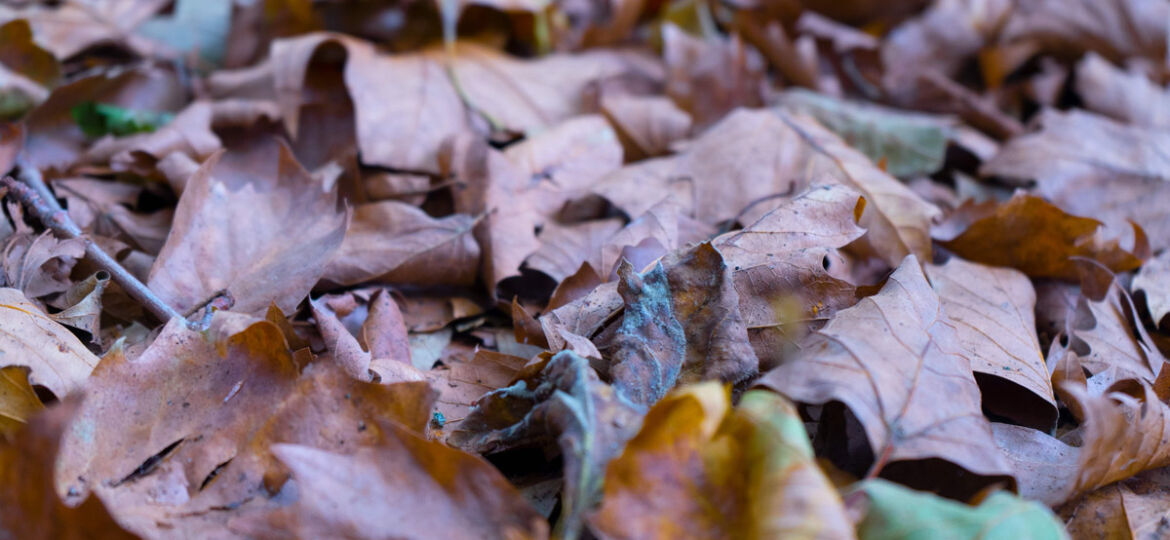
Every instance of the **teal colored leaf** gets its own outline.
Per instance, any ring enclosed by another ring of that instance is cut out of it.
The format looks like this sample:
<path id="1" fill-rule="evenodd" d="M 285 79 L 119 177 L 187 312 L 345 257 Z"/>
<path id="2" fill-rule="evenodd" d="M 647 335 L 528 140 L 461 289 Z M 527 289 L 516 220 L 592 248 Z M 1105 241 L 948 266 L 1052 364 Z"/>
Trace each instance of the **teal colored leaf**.
<path id="1" fill-rule="evenodd" d="M 858 483 L 846 497 L 847 502 L 863 492 L 869 502 L 865 517 L 858 525 L 857 532 L 860 540 L 1022 540 L 1060 540 L 1069 538 L 1063 526 L 1049 508 L 1037 502 L 1025 500 L 1006 492 L 994 492 L 977 507 L 963 504 L 928 493 L 916 491 L 882 479 L 873 479 Z"/>
<path id="2" fill-rule="evenodd" d="M 144 111 L 134 110 L 108 104 L 89 102 L 84 102 L 72 108 L 71 113 L 74 120 L 86 135 L 92 137 L 97 137 L 109 134 L 120 136 L 153 131 L 171 121 L 174 115 L 164 112 Z"/>
<path id="3" fill-rule="evenodd" d="M 876 163 L 885 160 L 887 172 L 896 177 L 912 177 L 932 174 L 943 166 L 951 122 L 947 117 L 917 113 L 843 100 L 805 90 L 796 89 L 783 93 L 779 103 L 787 108 L 806 113 L 837 134 Z"/>

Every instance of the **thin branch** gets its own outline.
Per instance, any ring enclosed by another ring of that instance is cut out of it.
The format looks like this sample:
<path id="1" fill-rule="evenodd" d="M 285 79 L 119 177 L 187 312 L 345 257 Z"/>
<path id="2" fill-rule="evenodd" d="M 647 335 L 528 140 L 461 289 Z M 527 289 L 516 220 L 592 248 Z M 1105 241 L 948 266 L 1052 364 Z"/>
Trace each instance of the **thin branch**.
<path id="1" fill-rule="evenodd" d="M 119 284 L 124 290 L 162 322 L 166 322 L 173 318 L 183 318 L 183 316 L 156 295 L 144 284 L 88 237 L 83 234 L 81 230 L 50 193 L 38 170 L 22 160 L 19 175 L 22 181 L 18 181 L 8 176 L 0 180 L 9 190 L 9 194 L 22 204 L 46 226 L 59 236 L 66 238 L 79 238 L 84 241 L 86 255 L 93 263 L 110 274 L 113 280 Z"/>

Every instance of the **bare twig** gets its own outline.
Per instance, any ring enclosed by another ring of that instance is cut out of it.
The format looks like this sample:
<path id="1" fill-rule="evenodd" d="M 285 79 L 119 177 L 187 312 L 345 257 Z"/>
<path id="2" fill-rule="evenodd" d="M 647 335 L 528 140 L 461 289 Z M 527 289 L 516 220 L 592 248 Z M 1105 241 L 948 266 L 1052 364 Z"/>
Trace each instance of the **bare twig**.
<path id="1" fill-rule="evenodd" d="M 161 321 L 166 322 L 173 318 L 183 318 L 183 316 L 156 295 L 144 284 L 88 237 L 83 234 L 81 230 L 65 211 L 49 190 L 38 170 L 21 159 L 18 163 L 20 182 L 8 176 L 0 180 L 12 196 L 21 203 L 47 227 L 60 236 L 66 238 L 81 238 L 84 242 L 87 257 L 96 265 L 110 274 L 113 280 L 119 284 L 125 291 Z"/>

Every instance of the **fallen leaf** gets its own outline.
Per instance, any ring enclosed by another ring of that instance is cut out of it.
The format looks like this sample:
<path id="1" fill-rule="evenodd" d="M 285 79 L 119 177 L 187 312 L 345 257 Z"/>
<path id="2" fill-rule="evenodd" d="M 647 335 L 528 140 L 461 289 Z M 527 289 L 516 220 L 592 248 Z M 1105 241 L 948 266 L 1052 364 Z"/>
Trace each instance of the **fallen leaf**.
<path id="1" fill-rule="evenodd" d="M 1016 2 L 1011 17 L 1005 21 L 1000 37 L 1003 41 L 1034 40 L 1055 51 L 1067 52 L 1095 51 L 1113 60 L 1133 56 L 1162 61 L 1166 58 L 1168 33 L 1166 26 L 1160 22 L 1170 16 L 1170 6 L 1146 0 L 1077 0 L 1070 2 L 1059 0 L 1026 0 Z"/>
<path id="2" fill-rule="evenodd" d="M 935 173 L 943 164 L 952 121 L 944 117 L 904 111 L 837 99 L 808 91 L 796 89 L 788 91 L 780 96 L 779 103 L 787 108 L 803 112 L 812 116 L 874 162 L 884 162 L 888 173 L 897 177 L 911 177 Z"/>
<path id="3" fill-rule="evenodd" d="M 132 30 L 162 8 L 167 3 L 161 0 L 105 0 L 96 2 L 71 1 L 53 8 L 36 4 L 17 9 L 7 8 L 0 12 L 0 19 L 7 20 L 24 18 L 32 28 L 36 41 L 59 59 L 66 59 L 92 46 L 105 43 L 130 45 L 132 49 L 144 46 L 133 41 Z"/>
<path id="4" fill-rule="evenodd" d="M 458 214 L 436 219 L 414 206 L 396 201 L 380 201 L 356 206 L 340 247 L 327 265 L 322 279 L 347 286 L 368 281 L 424 285 L 469 285 L 475 282 L 480 258 L 480 248 L 472 234 L 476 220 L 468 215 Z"/>
<path id="5" fill-rule="evenodd" d="M 862 425 L 872 456 L 871 475 L 882 470 L 889 462 L 943 459 L 973 474 L 988 477 L 1006 476 L 1012 472 L 1007 462 L 997 452 L 989 424 L 981 413 L 980 392 L 971 370 L 969 359 L 962 354 L 953 326 L 935 292 L 930 287 L 916 259 L 908 256 L 877 295 L 865 298 L 855 306 L 838 312 L 823 329 L 816 331 L 797 357 L 770 371 L 755 384 L 775 390 L 799 403 L 824 404 L 833 401 L 843 403 Z"/>
<path id="6" fill-rule="evenodd" d="M 547 538 L 547 523 L 493 467 L 481 459 L 420 436 L 392 423 L 383 421 L 382 438 L 374 448 L 364 448 L 347 455 L 295 444 L 276 444 L 271 451 L 291 470 L 298 487 L 298 497 L 292 508 L 269 515 L 269 531 L 257 526 L 263 536 L 294 537 L 317 537 L 341 534 L 349 538 L 420 537 L 436 535 L 451 538 Z"/>
<path id="7" fill-rule="evenodd" d="M 76 239 L 59 240 L 47 231 L 38 235 L 22 231 L 8 237 L 3 254 L 2 268 L 5 285 L 18 289 L 31 298 L 37 298 L 67 290 L 70 286 L 69 274 L 77 262 L 86 253 L 84 240 Z"/>
<path id="8" fill-rule="evenodd" d="M 950 251 L 969 260 L 993 266 L 1005 266 L 1015 268 L 1032 277 L 1044 277 L 1078 281 L 1080 276 L 1075 258 L 1082 257 L 1095 260 L 1117 272 L 1135 269 L 1141 265 L 1141 246 L 1128 250 L 1121 247 L 1117 239 L 1101 238 L 1102 223 L 1094 219 L 1070 214 L 1037 196 L 1018 193 L 1005 203 L 966 204 L 955 211 L 935 229 L 935 239 Z"/>
<path id="9" fill-rule="evenodd" d="M 563 455 L 565 484 L 562 496 L 562 515 L 556 529 L 559 537 L 574 538 L 579 535 L 589 511 L 600 499 L 606 464 L 619 454 L 628 439 L 634 435 L 640 423 L 643 410 L 627 401 L 612 387 L 600 381 L 586 359 L 566 351 L 558 353 L 541 366 L 523 370 L 517 382 L 484 395 L 457 431 L 448 435 L 448 441 L 460 448 L 477 453 L 494 453 L 514 447 L 556 443 Z"/>
<path id="10" fill-rule="evenodd" d="M 1012 139 L 991 159 L 980 168 L 981 173 L 1021 181 L 1036 180 L 1036 192 L 1071 214 L 1095 218 L 1118 230 L 1123 230 L 1131 220 L 1141 226 L 1149 236 L 1154 250 L 1170 247 L 1170 218 L 1161 210 L 1170 198 L 1170 188 L 1165 181 L 1170 175 L 1170 161 L 1167 157 L 1170 146 L 1170 132 L 1139 126 L 1124 125 L 1100 116 L 1074 110 L 1070 112 L 1043 111 L 1035 121 L 1042 127 L 1039 131 Z M 1083 137 L 1084 133 L 1094 133 L 1094 137 Z"/>
<path id="11" fill-rule="evenodd" d="M 943 266 L 927 265 L 925 270 L 952 324 L 962 354 L 968 358 L 981 390 L 983 409 L 1019 424 L 1046 431 L 1055 426 L 1058 412 L 1049 373 L 1037 338 L 1034 311 L 1037 295 L 1025 274 L 1010 269 L 990 267 L 952 258 Z"/>
<path id="12" fill-rule="evenodd" d="M 1051 510 L 1039 504 L 1002 491 L 995 491 L 977 505 L 968 505 L 944 499 L 932 494 L 914 491 L 881 479 L 872 479 L 854 486 L 845 496 L 850 502 L 855 497 L 864 497 L 864 502 L 857 503 L 865 508 L 864 518 L 857 524 L 857 534 L 862 540 L 935 534 L 944 528 L 953 538 L 974 539 L 978 538 L 997 539 L 1026 538 L 1056 540 L 1067 539 L 1068 535 Z"/>
<path id="13" fill-rule="evenodd" d="M 764 60 L 756 50 L 746 45 L 735 34 L 729 39 L 718 38 L 704 39 L 689 35 L 682 29 L 670 22 L 662 26 L 663 58 L 667 73 L 665 93 L 693 118 L 695 125 L 700 128 L 709 126 L 737 107 L 757 107 L 763 104 L 762 87 Z"/>
<path id="14" fill-rule="evenodd" d="M 1155 325 L 1162 324 L 1167 314 L 1170 314 L 1170 251 L 1164 251 L 1144 264 L 1134 277 L 1131 287 L 1135 295 L 1140 291 L 1143 295 L 1149 312 Z"/>
<path id="15" fill-rule="evenodd" d="M 1170 502 L 1170 495 L 1167 491 L 1164 469 L 1156 469 L 1119 483 L 1096 490 L 1064 505 L 1059 510 L 1060 514 L 1066 521 L 1066 526 L 1070 535 L 1076 537 L 1104 536 L 1127 531 L 1131 538 L 1156 538 L 1162 534 L 1165 528 L 1167 509 Z"/>
<path id="16" fill-rule="evenodd" d="M 61 305 L 65 306 L 60 312 L 49 315 L 51 319 L 63 324 L 82 330 L 90 334 L 92 343 L 100 341 L 100 319 L 102 308 L 102 296 L 110 279 L 110 275 L 104 271 L 99 271 L 82 281 L 76 284 L 62 295 Z"/>
<path id="17" fill-rule="evenodd" d="M 20 432 L 34 414 L 44 408 L 31 385 L 28 378 L 30 371 L 30 367 L 17 365 L 0 368 L 0 440 L 11 440 L 14 435 Z"/>
<path id="18" fill-rule="evenodd" d="M 782 203 L 785 195 L 802 191 L 813 184 L 838 183 L 859 191 L 868 201 L 860 223 L 868 230 L 867 241 L 887 263 L 896 264 L 908 252 L 925 256 L 929 251 L 929 222 L 939 211 L 874 165 L 862 154 L 848 147 L 842 140 L 807 116 L 778 111 L 740 111 L 732 113 L 689 144 L 684 152 L 669 157 L 647 160 L 621 169 L 600 181 L 593 190 L 632 216 L 640 215 L 656 202 L 672 194 L 700 220 L 712 224 L 730 220 L 752 223 Z"/>
<path id="19" fill-rule="evenodd" d="M 181 312 L 200 306 L 219 290 L 231 290 L 237 312 L 261 313 L 273 302 L 285 312 L 291 312 L 321 276 L 329 259 L 341 243 L 348 216 L 336 208 L 336 192 L 317 184 L 280 142 L 271 150 L 257 151 L 259 155 L 220 154 L 206 161 L 190 180 L 179 202 L 171 232 L 152 268 L 148 286 Z M 273 171 L 273 176 L 248 177 L 248 172 Z M 240 164 L 242 159 L 256 160 L 256 170 Z M 248 230 L 247 236 L 236 234 L 240 230 Z"/>
<path id="20" fill-rule="evenodd" d="M 90 497 L 67 506 L 58 495 L 52 483 L 56 466 L 53 459 L 69 426 L 70 417 L 77 410 L 79 398 L 72 396 L 62 403 L 33 417 L 30 422 L 9 440 L 0 441 L 0 485 L 5 486 L 0 492 L 0 531 L 7 535 L 24 538 L 59 538 L 76 539 L 97 537 L 115 539 L 137 537 L 122 528 L 111 516 L 107 508 L 100 500 Z"/>
<path id="21" fill-rule="evenodd" d="M 796 408 L 780 396 L 761 390 L 747 392 L 733 411 L 727 389 L 718 383 L 710 382 L 675 390 L 648 412 L 642 429 L 607 467 L 602 505 L 590 520 L 591 528 L 601 538 L 755 537 L 854 538 L 852 528 L 839 496 L 818 467 Z"/>
<path id="22" fill-rule="evenodd" d="M 1170 127 L 1170 95 L 1170 91 L 1156 83 L 1140 72 L 1127 72 L 1115 67 L 1099 55 L 1090 52 L 1078 63 L 1076 73 L 1076 88 L 1087 109 L 1123 122 L 1144 126 L 1162 128 Z"/>
<path id="23" fill-rule="evenodd" d="M 523 358 L 486 350 L 477 350 L 469 361 L 444 362 L 443 366 L 437 367 L 424 373 L 431 386 L 439 393 L 436 404 L 438 412 L 443 416 L 443 425 L 438 427 L 445 433 L 453 433 L 461 430 L 460 426 L 480 398 L 492 391 L 508 386 L 515 378 L 528 361 Z"/>
<path id="24" fill-rule="evenodd" d="M 81 389 L 99 360 L 74 336 L 62 326 L 50 318 L 18 290 L 3 287 L 0 291 L 0 337 L 0 349 L 4 350 L 2 366 L 20 365 L 29 367 L 29 383 L 45 387 L 60 399 L 68 394 Z"/>
<path id="25" fill-rule="evenodd" d="M 684 139 L 689 134 L 692 124 L 691 117 L 668 98 L 659 96 L 613 95 L 604 93 L 600 101 L 600 110 L 615 128 L 622 143 L 626 161 L 630 162 L 649 157 L 654 157 L 668 153 L 672 143 Z"/>

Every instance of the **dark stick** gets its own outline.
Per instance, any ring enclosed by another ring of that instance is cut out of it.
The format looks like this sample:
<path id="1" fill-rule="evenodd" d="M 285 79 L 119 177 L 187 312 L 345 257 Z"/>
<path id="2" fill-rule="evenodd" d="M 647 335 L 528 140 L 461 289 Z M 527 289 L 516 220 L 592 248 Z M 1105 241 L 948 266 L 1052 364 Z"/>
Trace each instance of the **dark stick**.
<path id="1" fill-rule="evenodd" d="M 66 238 L 80 238 L 84 241 L 86 254 L 90 260 L 100 268 L 108 272 L 115 281 L 133 298 L 141 304 L 157 318 L 164 323 L 174 318 L 184 317 L 156 295 L 117 261 L 83 233 L 52 195 L 37 169 L 21 160 L 19 175 L 23 183 L 7 176 L 0 180 L 9 190 L 10 194 L 21 203 L 47 227 L 60 236 Z"/>

